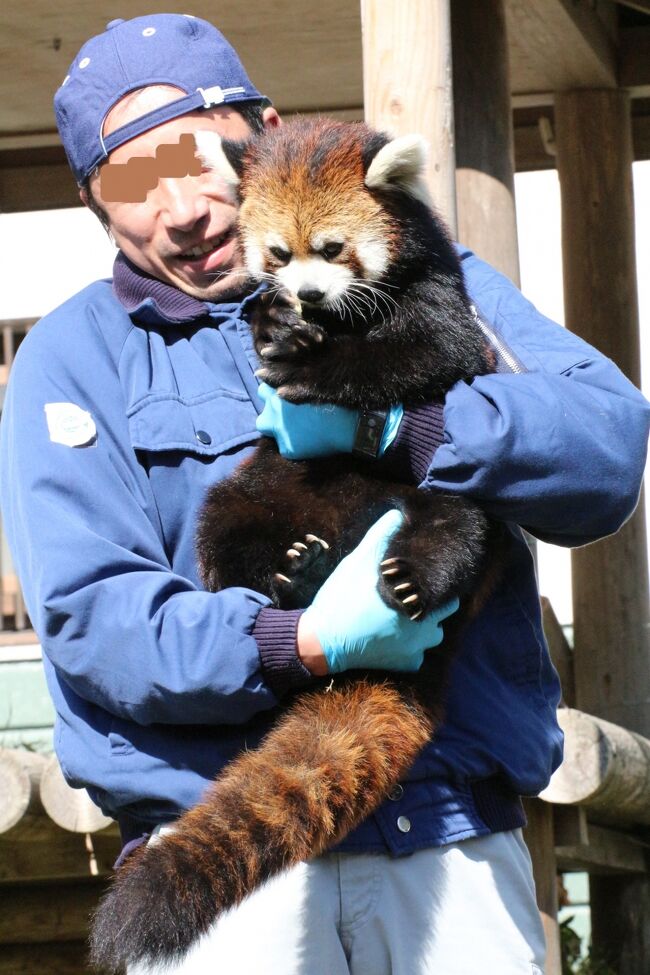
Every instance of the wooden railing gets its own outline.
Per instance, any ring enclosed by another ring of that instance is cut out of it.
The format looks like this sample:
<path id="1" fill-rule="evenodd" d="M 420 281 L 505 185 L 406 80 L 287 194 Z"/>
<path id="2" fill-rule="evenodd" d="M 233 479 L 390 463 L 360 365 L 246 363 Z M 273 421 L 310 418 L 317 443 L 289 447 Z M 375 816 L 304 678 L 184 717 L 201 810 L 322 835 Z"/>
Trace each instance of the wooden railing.
<path id="1" fill-rule="evenodd" d="M 28 630 L 30 626 L 20 586 L 14 571 L 0 522 L 0 631 L 7 632 Z M 32 318 L 23 319 L 7 319 L 0 321 L 2 340 L 0 347 L 0 411 L 4 402 L 4 395 L 10 371 L 17 351 L 24 337 L 36 320 Z"/>

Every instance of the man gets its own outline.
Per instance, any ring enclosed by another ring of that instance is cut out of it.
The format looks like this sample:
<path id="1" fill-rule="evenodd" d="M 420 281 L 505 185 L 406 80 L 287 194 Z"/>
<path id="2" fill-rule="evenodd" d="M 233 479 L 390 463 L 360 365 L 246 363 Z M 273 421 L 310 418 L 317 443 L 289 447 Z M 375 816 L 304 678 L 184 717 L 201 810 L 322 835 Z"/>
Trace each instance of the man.
<path id="1" fill-rule="evenodd" d="M 42 641 L 48 681 L 57 709 L 56 746 L 65 775 L 119 821 L 126 843 L 133 843 L 198 800 L 207 783 L 231 757 L 260 740 L 286 695 L 328 672 L 328 649 L 305 613 L 276 611 L 260 593 L 234 588 L 214 595 L 201 591 L 193 551 L 195 516 L 209 483 L 228 475 L 250 451 L 262 406 L 246 320 L 249 292 L 234 231 L 236 210 L 228 189 L 214 173 L 171 175 L 163 151 L 200 127 L 237 139 L 279 122 L 276 111 L 256 92 L 234 52 L 210 24 L 182 15 L 160 15 L 113 22 L 82 49 L 55 99 L 59 129 L 84 202 L 97 212 L 119 247 L 113 282 L 97 282 L 45 318 L 25 339 L 14 366 L 1 429 L 4 519 L 34 625 Z M 443 403 L 402 411 L 395 405 L 378 460 L 428 490 L 450 489 L 474 497 L 511 526 L 512 554 L 503 582 L 467 632 L 453 671 L 446 723 L 398 790 L 333 852 L 273 882 L 223 920 L 174 972 L 300 973 L 336 975 L 540 973 L 544 950 L 522 827 L 521 795 L 539 792 L 560 760 L 561 739 L 554 717 L 559 688 L 543 639 L 531 557 L 516 524 L 555 544 L 580 545 L 617 529 L 636 505 L 650 414 L 646 402 L 608 360 L 537 313 L 504 278 L 461 249 L 468 288 L 488 323 L 501 371 L 453 388 Z M 307 406 L 289 410 L 269 390 L 260 429 L 275 436 L 288 457 L 353 447 L 337 434 L 340 416 Z M 361 635 L 346 651 L 349 668 L 376 661 L 374 640 L 385 620 L 354 612 L 369 590 L 395 519 L 390 515 L 375 527 L 351 557 L 358 560 L 359 600 L 333 599 L 331 613 L 351 612 L 348 629 Z M 416 667 L 418 654 L 439 640 L 442 614 L 423 623 L 398 620 L 390 657 L 395 670 Z M 143 196 L 107 192 L 109 168 L 145 159 L 149 187 Z M 403 648 L 416 642 L 417 653 L 406 661 Z"/>

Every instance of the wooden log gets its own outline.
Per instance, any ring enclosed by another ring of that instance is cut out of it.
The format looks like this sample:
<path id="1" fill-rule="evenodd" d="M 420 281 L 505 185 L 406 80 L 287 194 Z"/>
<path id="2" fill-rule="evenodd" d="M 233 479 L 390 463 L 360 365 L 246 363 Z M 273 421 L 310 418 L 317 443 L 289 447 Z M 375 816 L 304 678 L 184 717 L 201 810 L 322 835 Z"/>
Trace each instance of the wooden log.
<path id="1" fill-rule="evenodd" d="M 109 826 L 112 822 L 92 801 L 85 790 L 72 788 L 66 783 L 55 755 L 51 756 L 44 767 L 40 782 L 40 795 L 43 806 L 53 821 L 65 830 L 81 833 L 93 833 Z"/>
<path id="2" fill-rule="evenodd" d="M 559 928 L 557 919 L 558 905 L 557 876 L 552 808 L 537 799 L 529 799 L 524 802 L 528 825 L 524 835 L 531 857 L 535 881 L 537 901 L 546 941 L 546 975 L 561 975 L 562 971 Z"/>
<path id="3" fill-rule="evenodd" d="M 590 824 L 588 828 L 588 838 L 586 843 L 578 844 L 556 844 L 556 856 L 559 869 L 565 871 L 584 871 L 592 875 L 646 874 L 646 849 L 644 845 L 627 835 L 608 828 Z"/>
<path id="4" fill-rule="evenodd" d="M 554 774 L 548 787 L 541 794 L 541 798 L 550 803 L 583 805 L 592 817 L 603 823 L 650 825 L 650 741 L 624 728 L 574 709 L 563 708 L 558 711 L 558 719 L 565 735 L 565 757 L 561 766 Z"/>
<path id="5" fill-rule="evenodd" d="M 90 975 L 91 969 L 88 963 L 88 947 L 85 941 L 78 941 L 22 945 L 5 945 L 0 952 L 0 975 L 61 975 Z M 92 975 L 102 975 L 93 968 Z"/>
<path id="6" fill-rule="evenodd" d="M 361 0 L 364 94 L 365 117 L 369 124 L 396 135 L 418 132 L 426 137 L 430 145 L 430 155 L 427 175 L 432 196 L 439 211 L 454 233 L 456 229 L 456 216 L 454 162 L 454 143 L 449 0 L 409 0 L 408 5 L 401 0 Z"/>
<path id="7" fill-rule="evenodd" d="M 0 886 L 0 954 L 4 954 L 4 946 L 46 942 L 81 941 L 87 937 L 89 920 L 105 887 L 105 881 L 76 882 L 70 885 L 44 886 Z"/>
<path id="8" fill-rule="evenodd" d="M 519 270 L 514 191 L 514 149 L 506 23 L 504 0 L 456 0 L 451 6 L 453 69 L 454 122 L 456 151 L 456 180 L 458 223 L 458 239 L 514 281 L 519 282 Z"/>
<path id="9" fill-rule="evenodd" d="M 43 813 L 39 792 L 40 777 L 47 760 L 41 755 L 21 749 L 0 749 L 0 834 L 4 833 L 26 818 L 33 819 Z"/>
<path id="10" fill-rule="evenodd" d="M 585 871 L 591 874 L 637 874 L 646 872 L 646 852 L 650 845 L 635 836 L 588 822 L 585 807 L 553 805 L 555 851 L 558 867 L 561 871 Z"/>
<path id="11" fill-rule="evenodd" d="M 57 826 L 47 817 L 42 818 L 50 827 L 49 835 L 43 831 L 33 838 L 26 831 L 17 839 L 12 830 L 0 837 L 0 884 L 53 881 L 63 881 L 109 875 L 119 854 L 121 843 L 116 825 L 100 833 L 90 834 L 71 833 Z"/>

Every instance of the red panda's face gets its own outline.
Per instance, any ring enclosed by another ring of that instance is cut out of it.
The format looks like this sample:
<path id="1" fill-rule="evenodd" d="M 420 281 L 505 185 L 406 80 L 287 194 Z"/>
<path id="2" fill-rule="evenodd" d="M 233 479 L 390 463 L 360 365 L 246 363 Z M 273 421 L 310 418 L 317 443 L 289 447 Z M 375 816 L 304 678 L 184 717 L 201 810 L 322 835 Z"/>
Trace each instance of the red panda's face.
<path id="1" fill-rule="evenodd" d="M 241 208 L 239 224 L 245 263 L 252 274 L 296 295 L 301 302 L 337 310 L 347 300 L 353 301 L 372 285 L 383 278 L 391 262 L 394 232 L 388 217 L 362 185 L 355 185 L 352 179 L 334 181 L 331 174 L 319 181 L 306 178 L 306 173 L 294 173 L 287 184 L 263 185 L 251 183 Z"/>
<path id="2" fill-rule="evenodd" d="M 196 135 L 199 152 L 207 166 L 217 169 L 237 187 L 241 202 L 238 223 L 245 264 L 253 277 L 296 295 L 302 304 L 318 306 L 344 315 L 347 308 L 358 311 L 376 302 L 375 286 L 385 279 L 400 249 L 402 231 L 382 200 L 384 193 L 399 189 L 428 202 L 423 178 L 424 152 L 420 137 L 408 137 L 390 142 L 382 136 L 373 150 L 378 135 L 363 125 L 322 120 L 308 122 L 303 120 L 286 124 L 252 143 L 240 160 L 238 173 L 229 164 L 222 146 Z"/>

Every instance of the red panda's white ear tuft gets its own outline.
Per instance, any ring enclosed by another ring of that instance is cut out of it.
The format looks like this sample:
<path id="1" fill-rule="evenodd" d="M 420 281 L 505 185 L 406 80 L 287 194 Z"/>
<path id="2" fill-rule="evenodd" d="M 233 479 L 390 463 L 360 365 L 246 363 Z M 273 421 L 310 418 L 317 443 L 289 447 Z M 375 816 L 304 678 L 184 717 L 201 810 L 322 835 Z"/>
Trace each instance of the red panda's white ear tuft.
<path id="1" fill-rule="evenodd" d="M 193 132 L 197 149 L 197 154 L 206 168 L 217 173 L 230 186 L 235 189 L 239 186 L 240 178 L 223 151 L 222 140 L 216 132 L 208 130 L 200 130 Z"/>
<path id="2" fill-rule="evenodd" d="M 384 190 L 400 189 L 431 207 L 431 199 L 424 175 L 428 154 L 428 144 L 422 136 L 414 134 L 395 138 L 378 151 L 370 164 L 365 177 L 365 185 L 370 189 Z"/>

